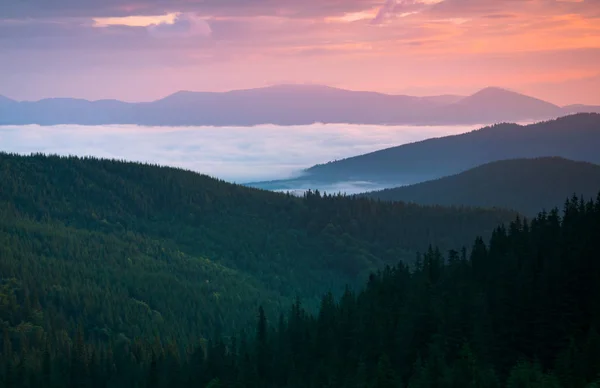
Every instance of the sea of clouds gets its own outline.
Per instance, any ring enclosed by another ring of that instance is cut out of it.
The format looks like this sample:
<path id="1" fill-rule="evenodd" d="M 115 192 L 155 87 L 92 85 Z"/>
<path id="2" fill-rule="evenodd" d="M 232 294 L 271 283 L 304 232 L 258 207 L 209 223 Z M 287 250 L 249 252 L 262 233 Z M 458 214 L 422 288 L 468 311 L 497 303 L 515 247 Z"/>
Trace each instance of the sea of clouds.
<path id="1" fill-rule="evenodd" d="M 147 127 L 131 125 L 90 126 L 70 125 L 46 126 L 29 125 L 25 126 L 0 126 L 0 151 L 27 154 L 38 152 L 49 154 L 87 156 L 153 163 L 184 168 L 237 183 L 289 178 L 298 175 L 303 169 L 313 165 L 429 138 L 467 132 L 481 126 L 387 126 L 332 124 L 315 124 L 307 126 L 286 126 L 264 125 L 252 127 Z"/>

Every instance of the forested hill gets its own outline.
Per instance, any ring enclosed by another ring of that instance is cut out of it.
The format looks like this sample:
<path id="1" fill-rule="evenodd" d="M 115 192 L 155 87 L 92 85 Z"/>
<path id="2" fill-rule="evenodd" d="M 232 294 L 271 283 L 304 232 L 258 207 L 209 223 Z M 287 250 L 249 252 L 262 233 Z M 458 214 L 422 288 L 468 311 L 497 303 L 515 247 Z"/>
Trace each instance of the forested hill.
<path id="1" fill-rule="evenodd" d="M 514 212 L 418 206 L 399 203 L 379 203 L 366 199 L 324 196 L 314 192 L 301 198 L 238 186 L 179 169 L 107 160 L 0 154 L 0 276 L 8 306 L 2 318 L 18 338 L 22 321 L 28 325 L 25 331 L 34 337 L 47 328 L 71 334 L 79 324 L 94 339 L 149 337 L 169 338 L 192 342 L 217 330 L 228 332 L 252 319 L 259 302 L 263 303 L 269 315 L 298 295 L 310 306 L 326 291 L 340 292 L 345 284 L 358 285 L 371 270 L 402 260 L 413 260 L 416 252 L 436 243 L 444 249 L 466 245 L 474 234 L 490 234 L 496 225 L 513 217 Z M 28 305 L 23 312 L 11 303 Z"/>
<path id="2" fill-rule="evenodd" d="M 307 314 L 298 303 L 277 321 L 268 322 L 260 310 L 252 344 L 227 352 L 210 352 L 199 373 L 193 376 L 209 387 L 308 387 L 365 388 L 598 388 L 600 381 L 600 270 L 598 257 L 600 228 L 600 194 L 597 199 L 588 201 L 575 197 L 565 201 L 564 213 L 555 209 L 540 214 L 530 221 L 517 218 L 508 225 L 497 228 L 489 240 L 475 238 L 470 253 L 453 251 L 443 254 L 434 249 L 427 251 L 412 270 L 402 264 L 388 268 L 371 276 L 363 292 L 349 291 L 337 300 L 329 294 L 323 296 L 319 314 Z M 153 377 L 149 367 L 144 375 Z"/>
<path id="3" fill-rule="evenodd" d="M 71 339 L 60 327 L 65 315 L 72 314 L 75 306 L 70 299 L 62 297 L 53 308 L 46 305 L 46 294 L 39 296 L 33 282 L 24 287 L 15 280 L 2 283 L 0 311 L 4 332 L 0 357 L 0 385 L 4 387 L 161 388 L 199 387 L 204 388 L 299 388 L 303 387 L 360 388 L 597 388 L 600 382 L 600 263 L 597 259 L 600 230 L 600 198 L 595 201 L 567 200 L 562 217 L 557 209 L 541 214 L 529 222 L 518 217 L 508 225 L 496 228 L 487 244 L 479 236 L 470 247 L 470 252 L 450 250 L 446 256 L 433 247 L 419 257 L 412 269 L 401 263 L 371 275 L 363 291 L 346 290 L 339 299 L 327 292 L 323 297 L 317 314 L 307 311 L 299 299 L 277 319 L 269 319 L 263 308 L 258 307 L 255 329 L 240 331 L 240 336 L 224 337 L 217 333 L 207 342 L 180 342 L 158 336 L 151 340 L 137 338 L 132 341 L 120 335 L 101 342 L 81 324 Z M 59 260 L 66 270 L 71 260 L 42 257 L 37 260 Z M 49 290 L 55 298 L 60 294 L 60 286 L 56 285 Z M 76 294 L 86 299 L 85 290 L 76 290 Z M 72 277 L 81 277 L 85 272 L 71 272 Z M 86 314 L 98 314 L 92 305 Z M 49 275 L 38 273 L 42 281 Z"/>
<path id="4" fill-rule="evenodd" d="M 549 210 L 563 204 L 565 198 L 575 193 L 592 199 L 600 189 L 600 166 L 585 162 L 577 162 L 557 157 L 546 157 L 548 158 L 516 159 L 489 163 L 456 175 L 413 185 L 367 193 L 363 196 L 384 200 L 401 201 L 423 204 L 435 204 L 447 206 L 455 205 L 510 208 L 532 217 L 542 209 Z"/>
<path id="5" fill-rule="evenodd" d="M 600 145 L 600 114 L 590 113 L 572 115 L 549 121 L 524 126 L 515 124 L 500 124 L 487 127 L 464 134 L 430 139 L 314 166 L 306 170 L 304 175 L 296 179 L 251 184 L 252 186 L 276 189 L 290 187 L 313 187 L 312 182 L 329 183 L 355 181 L 367 181 L 377 183 L 390 187 L 418 183 L 459 173 L 486 163 L 509 159 L 556 156 L 578 161 L 586 161 L 600 165 L 600 153 L 596 151 Z"/>

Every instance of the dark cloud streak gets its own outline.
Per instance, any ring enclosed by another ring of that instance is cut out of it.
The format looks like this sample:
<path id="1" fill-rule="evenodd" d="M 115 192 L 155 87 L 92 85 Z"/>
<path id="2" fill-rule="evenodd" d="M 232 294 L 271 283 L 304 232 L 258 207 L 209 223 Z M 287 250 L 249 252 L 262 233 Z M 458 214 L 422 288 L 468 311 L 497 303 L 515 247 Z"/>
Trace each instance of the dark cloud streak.
<path id="1" fill-rule="evenodd" d="M 348 12 L 354 12 L 363 10 L 367 8 L 383 4 L 382 0 L 306 0 L 302 1 L 292 0 L 146 0 L 142 1 L 138 0 L 30 0 L 26 1 L 4 0 L 0 4 L 0 18 L 9 19 L 37 18 L 76 17 L 92 18 L 99 17 L 122 17 L 134 15 L 160 15 L 175 12 L 191 12 L 205 15 L 236 16 L 273 16 L 285 14 L 290 17 L 313 17 L 339 15 Z"/>

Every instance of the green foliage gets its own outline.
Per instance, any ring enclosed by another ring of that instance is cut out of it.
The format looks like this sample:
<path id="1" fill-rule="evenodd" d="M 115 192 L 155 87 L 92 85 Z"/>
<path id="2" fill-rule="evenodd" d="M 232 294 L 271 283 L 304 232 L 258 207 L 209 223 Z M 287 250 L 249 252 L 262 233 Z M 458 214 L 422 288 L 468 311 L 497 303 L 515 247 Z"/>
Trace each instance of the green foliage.
<path id="1" fill-rule="evenodd" d="M 385 268 L 370 277 L 365 289 L 357 295 L 348 290 L 336 303 L 330 294 L 324 294 L 318 314 L 312 316 L 294 305 L 285 324 L 280 323 L 271 332 L 270 349 L 293 349 L 290 353 L 273 351 L 271 359 L 277 367 L 279 383 L 267 376 L 261 386 L 287 386 L 388 387 L 405 386 L 413 388 L 428 387 L 515 387 L 578 388 L 594 382 L 600 370 L 600 364 L 596 363 L 599 322 L 594 299 L 600 296 L 600 286 L 596 280 L 600 272 L 600 264 L 597 260 L 597 240 L 594 236 L 600 235 L 600 201 L 584 203 L 577 197 L 566 202 L 564 216 L 559 218 L 558 211 L 543 213 L 531 221 L 516 219 L 508 225 L 497 227 L 487 246 L 478 237 L 469 255 L 451 250 L 445 259 L 438 249 L 430 248 L 412 269 L 403 264 Z M 561 293 L 553 293 L 558 284 Z"/>
<path id="2" fill-rule="evenodd" d="M 257 306 L 263 305 L 268 316 L 290 305 L 293 298 L 300 295 L 311 311 L 317 308 L 320 295 L 330 290 L 338 295 L 346 284 L 355 286 L 361 283 L 370 271 L 403 258 L 412 258 L 416 251 L 435 241 L 443 246 L 464 243 L 476 232 L 494 229 L 496 223 L 513 215 L 507 212 L 410 206 L 401 204 L 379 204 L 372 201 L 310 193 L 304 198 L 246 188 L 183 170 L 120 161 L 36 155 L 27 157 L 0 153 L 0 280 L 4 291 L 0 293 L 0 317 L 12 327 L 24 322 L 21 331 L 35 332 L 48 326 L 72 336 L 80 324 L 85 328 L 87 336 L 99 341 L 117 338 L 129 343 L 136 337 L 151 339 L 157 336 L 192 343 L 211 336 L 217 328 L 230 335 L 253 322 Z M 14 313 L 18 303 L 26 303 L 21 315 Z"/>

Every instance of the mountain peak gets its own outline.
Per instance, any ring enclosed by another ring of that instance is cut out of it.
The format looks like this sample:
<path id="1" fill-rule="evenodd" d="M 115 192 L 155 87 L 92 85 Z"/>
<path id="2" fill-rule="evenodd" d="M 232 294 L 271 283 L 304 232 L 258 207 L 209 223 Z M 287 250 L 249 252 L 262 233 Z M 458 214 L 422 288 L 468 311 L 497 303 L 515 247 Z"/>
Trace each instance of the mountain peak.
<path id="1" fill-rule="evenodd" d="M 491 86 L 480 90 L 472 95 L 471 97 L 476 96 L 499 96 L 503 95 L 510 96 L 516 96 L 529 97 L 515 91 L 504 88 L 492 86 Z"/>
<path id="2" fill-rule="evenodd" d="M 515 93 L 515 92 L 510 90 L 507 88 L 500 87 L 496 86 L 489 86 L 480 90 L 480 92 L 508 92 Z"/>
<path id="3" fill-rule="evenodd" d="M 518 92 L 498 87 L 487 87 L 465 98 L 458 103 L 462 105 L 484 105 L 487 107 L 500 107 L 511 108 L 517 110 L 521 110 L 535 112 L 540 109 L 549 111 L 555 109 L 559 109 L 558 106 L 534 97 L 528 96 Z"/>

